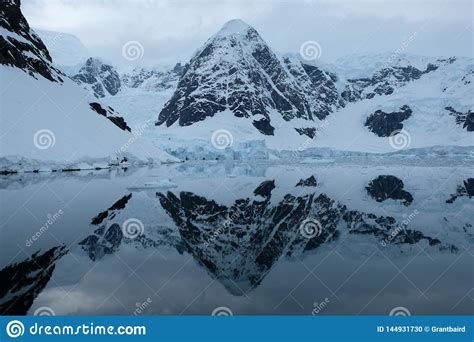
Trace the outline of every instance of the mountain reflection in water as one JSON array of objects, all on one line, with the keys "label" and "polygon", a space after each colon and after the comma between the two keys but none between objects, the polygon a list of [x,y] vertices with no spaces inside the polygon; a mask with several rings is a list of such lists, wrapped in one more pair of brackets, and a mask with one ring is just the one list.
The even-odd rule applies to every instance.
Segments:
[{"label": "mountain reflection in water", "polygon": [[[220,306],[232,308],[235,314],[311,314],[314,303],[328,298],[329,304],[322,314],[387,314],[395,305],[411,308],[412,314],[472,314],[472,301],[467,294],[472,287],[472,244],[474,216],[469,168],[415,168],[344,166],[300,166],[293,169],[277,165],[233,165],[217,164],[195,165],[64,175],[3,177],[1,182],[2,200],[9,204],[4,209],[4,217],[12,217],[3,225],[0,307],[1,314],[32,314],[36,308],[47,306],[58,314],[132,314],[140,302],[150,302],[146,314],[210,314],[213,308]],[[29,247],[23,242],[42,226],[38,219],[57,209],[59,204],[66,212]],[[179,186],[172,189],[147,189],[130,192],[128,188],[156,178],[170,178]],[[15,205],[31,212],[20,218],[14,210]],[[135,230],[127,231],[123,223],[133,221]],[[22,203],[28,192],[36,195],[28,202]]]}]

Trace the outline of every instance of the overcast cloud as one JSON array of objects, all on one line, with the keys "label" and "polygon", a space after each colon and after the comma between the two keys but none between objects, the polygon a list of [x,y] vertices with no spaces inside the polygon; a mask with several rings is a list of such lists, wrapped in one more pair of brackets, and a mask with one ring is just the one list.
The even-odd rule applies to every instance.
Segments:
[{"label": "overcast cloud", "polygon": [[101,56],[118,65],[125,65],[128,61],[122,57],[122,47],[127,41],[136,40],[144,46],[144,56],[139,62],[145,64],[170,63],[187,60],[191,54],[227,21],[234,18],[240,18],[256,28],[273,49],[280,52],[297,52],[301,44],[308,40],[318,41],[322,48],[321,60],[331,61],[341,56],[354,53],[370,53],[395,51],[416,32],[416,38],[406,48],[405,52],[433,56],[473,56],[473,2],[469,0],[445,1],[439,0],[373,1],[315,1],[307,0],[283,1],[235,0],[219,1],[197,0],[193,1],[111,0],[22,0],[22,10],[33,28],[71,33],[79,37],[93,55]]}]

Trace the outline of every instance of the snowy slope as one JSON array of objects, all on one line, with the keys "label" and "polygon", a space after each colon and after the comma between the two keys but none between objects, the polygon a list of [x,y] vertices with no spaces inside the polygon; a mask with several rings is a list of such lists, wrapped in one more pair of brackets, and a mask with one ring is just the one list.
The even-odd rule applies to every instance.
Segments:
[{"label": "snowy slope", "polygon": [[20,10],[19,1],[10,1],[1,11],[1,34],[0,39],[5,46],[2,50],[0,62],[1,86],[1,115],[0,166],[2,171],[68,169],[103,167],[124,162],[149,163],[155,161],[177,161],[162,151],[148,145],[139,139],[140,134],[132,134],[115,124],[119,117],[109,118],[109,114],[96,112],[91,107],[92,97],[53,66],[48,51],[40,39],[29,27]]},{"label": "snowy slope", "polygon": [[[471,74],[474,69],[474,60],[465,58],[459,58],[451,63],[438,62],[438,69],[425,75],[416,81],[409,82],[389,95],[379,96],[350,104],[330,117],[324,133],[314,143],[313,147],[328,147],[341,150],[373,152],[393,152],[400,149],[442,146],[474,146],[474,135],[459,124],[446,108],[450,106],[461,112],[466,112],[473,108],[474,83],[463,82],[462,79]],[[397,110],[407,104],[413,111],[412,116],[403,121],[403,131],[391,138],[379,137],[364,126],[368,116],[378,110],[392,112]],[[397,146],[397,135],[400,142]]]}]

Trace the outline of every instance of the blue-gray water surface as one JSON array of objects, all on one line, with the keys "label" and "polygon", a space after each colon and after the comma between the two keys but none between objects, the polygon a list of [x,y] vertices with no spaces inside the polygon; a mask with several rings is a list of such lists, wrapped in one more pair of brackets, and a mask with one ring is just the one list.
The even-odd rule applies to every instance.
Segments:
[{"label": "blue-gray water surface", "polygon": [[474,178],[471,166],[316,164],[285,165],[262,163],[229,163],[196,162],[147,168],[55,173],[21,174],[0,177],[0,192],[2,224],[0,230],[0,314],[32,315],[38,310],[48,310],[58,315],[209,315],[217,308],[230,311],[235,315],[259,314],[272,315],[388,315],[392,309],[407,310],[413,315],[448,315],[473,314],[474,284],[473,258]]}]

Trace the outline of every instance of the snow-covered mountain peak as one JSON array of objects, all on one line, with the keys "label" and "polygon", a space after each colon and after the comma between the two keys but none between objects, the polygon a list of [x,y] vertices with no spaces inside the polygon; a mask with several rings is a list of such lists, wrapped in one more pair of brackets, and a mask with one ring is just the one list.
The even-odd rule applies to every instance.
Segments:
[{"label": "snow-covered mountain peak", "polygon": [[240,19],[234,19],[229,21],[224,24],[220,31],[219,30],[215,36],[216,37],[224,37],[232,35],[241,35],[246,34],[249,29],[253,29],[253,28],[242,20]]},{"label": "snow-covered mountain peak", "polygon": [[275,128],[286,126],[280,123],[299,119],[288,126],[295,135],[306,135],[308,125],[314,137],[314,121],[325,117],[340,105],[334,85],[335,79],[316,67],[305,65],[299,61],[279,58],[264,41],[255,29],[241,21],[237,20],[228,23],[215,35],[210,38],[195,54],[186,66],[173,96],[159,114],[157,125],[165,123],[168,127],[178,121],[179,126],[188,126],[215,115],[226,116],[230,112],[234,117],[244,119],[241,123],[250,124],[248,130],[256,129],[264,135],[276,135]]},{"label": "snow-covered mountain peak", "polygon": [[35,29],[36,32],[42,40],[50,53],[54,63],[63,70],[67,70],[85,61],[90,54],[87,49],[78,37],[69,33],[50,31]]},{"label": "snow-covered mountain peak", "polygon": [[71,77],[75,82],[83,86],[84,88],[89,90],[98,98],[104,97],[108,95],[115,95],[119,92],[121,85],[120,76],[113,66],[107,64],[99,58],[90,57],[81,68],[76,75]]},{"label": "snow-covered mountain peak", "polygon": [[[213,55],[220,60],[224,60],[231,62],[243,57],[247,60],[247,63],[252,63],[252,54],[259,50],[266,48],[268,49],[267,45],[254,28],[239,19],[235,19],[226,23],[217,33],[210,37],[206,43],[196,53],[194,57],[208,52],[212,49],[214,51]],[[272,51],[272,57],[277,57]]]}]

